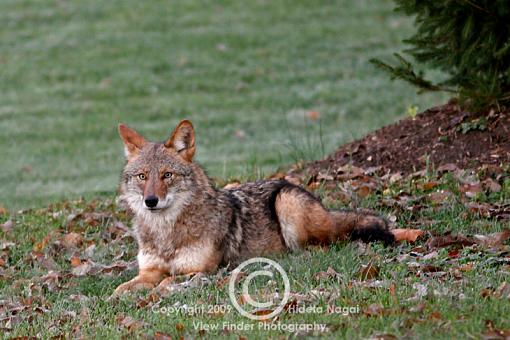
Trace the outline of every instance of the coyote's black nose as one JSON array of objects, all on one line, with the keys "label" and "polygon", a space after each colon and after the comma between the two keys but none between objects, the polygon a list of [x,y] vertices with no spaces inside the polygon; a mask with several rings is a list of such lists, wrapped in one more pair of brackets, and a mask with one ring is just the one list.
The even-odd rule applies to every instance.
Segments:
[{"label": "coyote's black nose", "polygon": [[158,198],[156,196],[152,195],[151,195],[145,198],[145,205],[150,208],[153,208],[157,206],[158,202]]}]

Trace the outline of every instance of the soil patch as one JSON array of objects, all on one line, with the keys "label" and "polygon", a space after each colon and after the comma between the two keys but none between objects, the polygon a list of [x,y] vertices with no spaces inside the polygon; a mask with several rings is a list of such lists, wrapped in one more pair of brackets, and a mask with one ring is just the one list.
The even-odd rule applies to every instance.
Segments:
[{"label": "soil patch", "polygon": [[483,165],[493,165],[508,164],[510,160],[510,111],[498,113],[492,111],[483,115],[476,115],[460,110],[456,104],[448,104],[443,106],[436,107],[419,114],[415,118],[410,117],[380,129],[368,135],[361,139],[342,146],[334,153],[323,160],[313,162],[305,165],[304,170],[311,175],[332,171],[348,164],[366,169],[371,168],[379,170],[383,173],[395,173],[399,172],[406,175],[423,170],[428,166],[433,169],[446,164],[454,164],[460,168],[477,168]]}]

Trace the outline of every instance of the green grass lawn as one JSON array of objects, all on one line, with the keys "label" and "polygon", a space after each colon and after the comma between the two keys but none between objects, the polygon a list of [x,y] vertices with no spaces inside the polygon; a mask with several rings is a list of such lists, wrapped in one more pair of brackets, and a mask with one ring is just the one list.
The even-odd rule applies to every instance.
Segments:
[{"label": "green grass lawn", "polygon": [[[219,337],[257,339],[321,336],[334,339],[375,337],[392,339],[404,337],[422,339],[479,338],[483,335],[492,339],[498,330],[510,331],[510,284],[509,245],[488,246],[470,245],[463,247],[458,243],[445,247],[434,247],[424,240],[386,248],[379,244],[363,245],[341,243],[322,249],[314,249],[273,256],[289,275],[291,299],[308,310],[294,308],[298,313],[284,312],[275,320],[262,324],[246,319],[233,309],[227,294],[227,274],[223,271],[209,276],[202,286],[181,287],[175,284],[173,291],[162,296],[146,291],[112,300],[108,299],[117,285],[133,277],[137,272],[118,267],[109,273],[78,269],[77,263],[122,264],[135,258],[136,244],[117,223],[130,223],[125,214],[117,209],[111,197],[95,201],[62,202],[47,209],[33,210],[11,216],[15,222],[11,231],[0,233],[0,258],[4,261],[0,268],[0,324],[7,337],[32,335],[42,338],[144,338],[166,339],[163,334],[175,338]],[[510,173],[505,173],[501,191],[493,193],[481,193],[470,199],[458,189],[463,185],[451,176],[425,178],[391,185],[383,184],[372,194],[357,201],[359,206],[373,208],[388,216],[395,216],[397,226],[420,228],[428,233],[441,234],[452,230],[467,235],[500,232],[509,223],[483,217],[470,208],[473,204],[495,207],[510,200]],[[263,301],[280,286],[277,277],[271,283],[267,280],[257,280],[250,286],[256,300]],[[328,327],[325,331],[292,331],[263,328],[277,325],[318,324]],[[324,312],[331,308],[354,307],[353,313],[347,315]],[[316,192],[326,197],[335,196],[346,190],[338,188]],[[246,330],[232,329],[234,324],[254,328]],[[377,271],[364,271],[362,265],[372,265]],[[190,316],[183,314],[186,307],[196,314]],[[81,239],[67,237],[72,233],[81,234]],[[0,215],[0,225],[9,218]],[[444,199],[438,200],[436,195],[446,195]],[[329,206],[339,207],[338,202]]]},{"label": "green grass lawn", "polygon": [[[35,1],[5,0],[0,2],[0,199],[0,205],[13,209],[40,206],[60,198],[87,197],[115,191],[123,161],[122,147],[116,131],[117,124],[122,121],[135,127],[152,139],[163,140],[180,119],[189,118],[195,123],[198,136],[198,158],[216,178],[243,177],[259,177],[302,158],[318,159],[339,145],[405,115],[406,107],[412,104],[424,109],[445,101],[443,96],[417,96],[414,89],[403,83],[393,82],[367,62],[370,58],[388,56],[404,47],[400,41],[413,31],[411,21],[394,13],[392,1],[327,1],[320,4],[310,1],[225,1],[219,2],[187,1]],[[320,112],[320,123],[306,118],[309,111]]]}]

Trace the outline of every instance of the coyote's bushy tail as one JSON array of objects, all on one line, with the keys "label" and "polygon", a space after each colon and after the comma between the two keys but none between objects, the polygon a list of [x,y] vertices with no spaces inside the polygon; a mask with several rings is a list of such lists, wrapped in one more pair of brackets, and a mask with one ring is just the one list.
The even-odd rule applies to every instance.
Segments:
[{"label": "coyote's bushy tail", "polygon": [[287,246],[291,249],[298,249],[308,244],[326,244],[342,240],[354,240],[359,239],[365,242],[376,241],[381,241],[388,245],[395,243],[394,235],[390,232],[386,221],[369,210],[329,210],[324,207],[319,200],[302,188],[287,183],[278,193],[275,200],[275,211],[281,227],[281,232]]},{"label": "coyote's bushy tail", "polygon": [[386,245],[391,245],[395,243],[395,238],[389,229],[387,221],[383,218],[374,214],[373,212],[366,210],[330,210],[329,212],[338,231],[339,234],[347,236],[350,240],[361,240],[365,242],[381,241]]}]

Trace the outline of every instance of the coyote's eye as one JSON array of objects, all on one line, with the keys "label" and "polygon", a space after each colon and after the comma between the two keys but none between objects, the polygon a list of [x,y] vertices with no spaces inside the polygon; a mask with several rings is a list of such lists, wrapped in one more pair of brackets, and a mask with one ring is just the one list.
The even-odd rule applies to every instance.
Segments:
[{"label": "coyote's eye", "polygon": [[146,180],[146,175],[142,173],[140,173],[139,175],[138,173],[138,178],[141,180]]},{"label": "coyote's eye", "polygon": [[172,177],[172,173],[170,172],[165,172],[164,174],[164,178],[171,178]]}]

